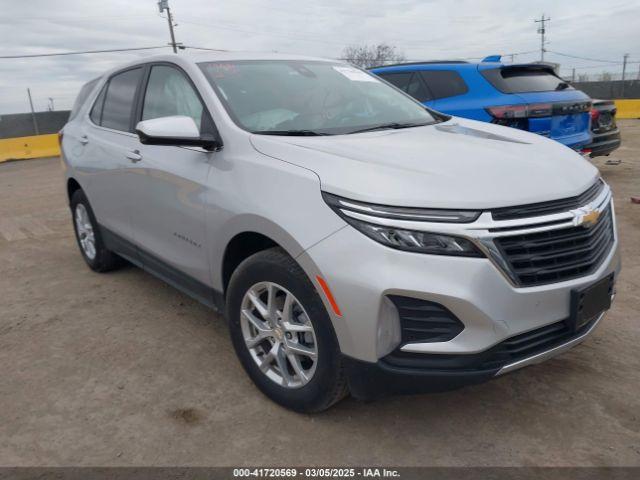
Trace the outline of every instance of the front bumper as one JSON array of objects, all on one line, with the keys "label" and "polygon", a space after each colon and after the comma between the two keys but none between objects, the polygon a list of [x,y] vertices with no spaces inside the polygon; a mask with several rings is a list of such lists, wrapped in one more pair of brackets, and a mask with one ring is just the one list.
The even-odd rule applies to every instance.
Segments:
[{"label": "front bumper", "polygon": [[[593,331],[600,318],[576,332],[569,329],[572,292],[588,287],[606,277],[610,277],[610,293],[620,269],[620,261],[611,192],[606,186],[587,205],[611,221],[611,241],[610,247],[599,243],[602,257],[586,274],[550,283],[524,283],[511,275],[500,258],[498,239],[532,233],[538,237],[557,229],[575,228],[583,222],[582,209],[518,219],[501,219],[485,211],[473,223],[428,225],[415,222],[405,222],[407,229],[443,232],[475,239],[488,257],[482,258],[430,255],[391,249],[372,240],[350,226],[346,226],[304,252],[298,259],[310,278],[323,277],[333,293],[341,314],[337,315],[325,299],[355,395],[367,399],[383,385],[389,392],[440,391],[481,382],[532,363],[542,361],[579,343]],[[419,320],[420,309],[430,318],[437,318],[436,327],[441,329],[460,321],[465,327],[440,340],[421,339],[412,341],[404,332],[417,327],[405,323]],[[405,297],[419,301],[406,304],[411,319],[403,312],[395,297]],[[393,325],[400,325],[402,335],[394,335]],[[594,229],[591,238],[596,238],[603,230]]]},{"label": "front bumper", "polygon": [[351,392],[354,397],[363,400],[369,400],[390,394],[407,394],[443,392],[486,382],[494,378],[530,365],[540,363],[563,353],[581,343],[594,332],[604,316],[604,312],[595,319],[576,332],[560,335],[544,342],[544,333],[531,332],[529,336],[532,342],[542,337],[534,347],[519,355],[509,355],[500,344],[487,351],[471,355],[429,355],[402,357],[398,358],[395,352],[374,363],[361,361],[345,356],[343,360]]},{"label": "front bumper", "polygon": [[306,251],[297,259],[312,280],[320,275],[328,283],[342,315],[336,315],[327,299],[321,294],[331,318],[341,350],[347,356],[367,362],[376,362],[395,348],[381,349],[379,337],[383,325],[390,318],[387,298],[391,296],[401,296],[433,302],[443,306],[464,324],[464,329],[450,341],[409,343],[399,347],[405,352],[418,354],[465,355],[483,352],[511,337],[564,320],[570,316],[571,291],[588,286],[613,273],[617,276],[620,266],[617,236],[609,252],[597,268],[589,274],[569,280],[527,287],[520,287],[510,282],[503,270],[488,258],[454,257],[422,254],[393,250],[370,239],[350,226],[346,226]]}]

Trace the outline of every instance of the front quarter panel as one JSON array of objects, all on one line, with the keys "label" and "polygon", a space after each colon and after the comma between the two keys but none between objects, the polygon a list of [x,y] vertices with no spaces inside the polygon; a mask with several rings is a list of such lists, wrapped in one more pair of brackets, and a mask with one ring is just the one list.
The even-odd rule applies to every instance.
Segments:
[{"label": "front quarter panel", "polygon": [[222,265],[226,247],[236,235],[247,232],[253,232],[265,235],[277,243],[295,258],[312,246],[346,225],[322,200],[319,177],[310,170],[258,153],[245,136],[244,143],[240,137],[234,142],[227,142],[224,150],[217,155],[210,172],[207,206],[207,236],[210,247],[213,287],[220,292],[224,290]]}]

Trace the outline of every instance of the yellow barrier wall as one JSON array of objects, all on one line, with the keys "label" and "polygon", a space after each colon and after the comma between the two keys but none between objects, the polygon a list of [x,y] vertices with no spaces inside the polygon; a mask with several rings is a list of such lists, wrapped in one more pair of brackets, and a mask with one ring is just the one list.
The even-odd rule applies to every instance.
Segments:
[{"label": "yellow barrier wall", "polygon": [[617,110],[616,118],[621,119],[636,119],[640,118],[640,99],[623,99],[621,100],[615,100],[615,103]]},{"label": "yellow barrier wall", "polygon": [[47,134],[49,135],[30,136],[5,139],[0,139],[0,162],[15,159],[24,159],[45,157],[54,156],[58,156],[60,153],[57,134]]}]

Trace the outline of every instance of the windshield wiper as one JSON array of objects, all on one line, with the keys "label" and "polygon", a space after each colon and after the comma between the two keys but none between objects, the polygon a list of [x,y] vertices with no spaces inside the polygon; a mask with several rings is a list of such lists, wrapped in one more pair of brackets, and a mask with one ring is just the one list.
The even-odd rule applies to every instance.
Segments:
[{"label": "windshield wiper", "polygon": [[399,129],[423,126],[431,124],[431,122],[423,123],[406,123],[392,122],[390,123],[382,124],[353,131],[347,133],[351,134],[360,133],[379,130],[392,129]]},{"label": "windshield wiper", "polygon": [[330,135],[328,134],[315,131],[311,130],[306,130],[302,129],[300,130],[273,130],[253,131],[252,133],[256,134],[267,135],[295,136],[319,136]]}]

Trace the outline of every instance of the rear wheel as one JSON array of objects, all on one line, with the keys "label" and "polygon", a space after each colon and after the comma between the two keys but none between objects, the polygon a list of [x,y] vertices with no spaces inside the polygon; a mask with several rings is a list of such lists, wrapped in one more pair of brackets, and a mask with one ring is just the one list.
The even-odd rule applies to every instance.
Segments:
[{"label": "rear wheel", "polygon": [[105,247],[95,216],[87,198],[82,190],[78,190],[73,193],[71,200],[71,208],[72,212],[74,229],[79,248],[85,261],[92,270],[99,272],[104,272],[112,270],[118,267],[123,263],[122,259]]},{"label": "rear wheel", "polygon": [[261,391],[274,401],[288,408],[301,412],[317,412],[328,408],[345,396],[347,389],[337,341],[329,317],[317,292],[298,264],[280,248],[273,248],[253,255],[243,262],[233,274],[229,285],[227,299],[227,313],[233,345],[244,368]]}]

